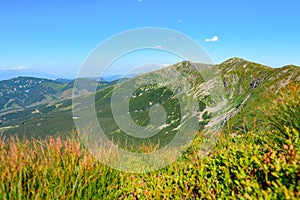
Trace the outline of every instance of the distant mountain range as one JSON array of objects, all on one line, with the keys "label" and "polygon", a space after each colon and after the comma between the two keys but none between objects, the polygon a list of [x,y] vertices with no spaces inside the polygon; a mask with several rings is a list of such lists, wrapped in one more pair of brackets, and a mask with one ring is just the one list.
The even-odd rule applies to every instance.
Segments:
[{"label": "distant mountain range", "polygon": [[35,77],[47,79],[51,79],[53,80],[59,78],[58,76],[50,74],[37,70],[29,68],[25,66],[17,66],[19,67],[7,68],[0,68],[0,80],[6,80],[18,77],[20,76]]},{"label": "distant mountain range", "polygon": [[[218,74],[221,78],[221,82],[222,88],[225,92],[227,103],[224,107],[222,116],[213,115],[212,110],[207,109],[215,103],[207,92],[203,90],[203,86],[204,82],[203,77],[199,70],[209,66],[187,61],[180,63],[124,81],[124,83],[116,84],[118,80],[111,82],[98,82],[97,91],[95,95],[95,104],[99,123],[109,124],[106,131],[110,137],[114,137],[118,140],[123,140],[128,137],[119,128],[114,121],[111,109],[111,96],[114,89],[122,87],[122,84],[130,83],[130,81],[143,83],[143,81],[150,77],[167,77],[171,78],[162,85],[152,85],[147,89],[139,89],[134,93],[130,102],[130,115],[137,125],[144,126],[149,123],[149,110],[152,104],[156,101],[164,106],[167,112],[167,121],[164,127],[161,127],[161,132],[169,133],[166,137],[166,142],[170,140],[174,135],[179,125],[177,122],[185,116],[176,115],[178,104],[167,88],[167,85],[177,85],[186,80],[190,81],[190,86],[184,86],[179,94],[196,94],[199,102],[199,106],[204,110],[201,111],[203,119],[199,121],[199,129],[202,130],[216,124],[235,130],[239,130],[243,132],[247,131],[253,127],[253,123],[262,128],[266,128],[259,120],[262,115],[260,107],[268,105],[269,101],[267,97],[271,96],[291,82],[300,83],[300,68],[292,65],[279,68],[272,68],[238,58],[232,58],[216,66]],[[72,102],[71,97],[74,81],[59,79],[55,81],[46,79],[23,77],[17,78],[0,82],[0,118],[0,131],[4,131],[4,135],[18,134],[21,138],[26,131],[26,136],[43,137],[47,135],[62,134],[62,135],[69,134],[72,129],[75,129],[74,122],[75,119],[72,112]],[[82,91],[78,93],[85,94],[75,98],[81,98],[83,102],[89,93],[94,91]],[[206,76],[211,80],[204,80],[214,86],[214,74]],[[163,98],[158,98],[159,94],[168,95]],[[158,140],[154,136],[153,141]]]},{"label": "distant mountain range", "polygon": [[[19,67],[5,68],[0,68],[0,81],[5,80],[7,80],[19,77],[31,77],[55,80],[59,82],[63,81],[66,82],[76,79],[76,77],[72,77],[66,76],[61,77],[57,75],[47,73],[40,70],[34,69],[24,66],[17,66]],[[90,77],[100,79],[100,81],[106,82],[110,82],[116,80],[124,78],[132,78],[142,74],[162,68],[168,65],[169,64],[158,65],[160,64],[153,64],[145,66],[144,67],[130,74],[122,75],[124,74],[111,74],[107,73],[105,74],[101,77]]]},{"label": "distant mountain range", "polygon": [[[42,104],[47,104],[72,98],[72,93],[74,82],[76,80],[60,79],[53,80],[41,78],[27,77],[18,77],[8,80],[0,81],[0,114],[23,109],[35,106]],[[114,82],[109,82],[99,81],[98,90],[108,85],[114,84]],[[87,94],[93,91],[83,91],[84,94]],[[92,81],[87,79],[87,82],[90,82],[92,85]]]}]

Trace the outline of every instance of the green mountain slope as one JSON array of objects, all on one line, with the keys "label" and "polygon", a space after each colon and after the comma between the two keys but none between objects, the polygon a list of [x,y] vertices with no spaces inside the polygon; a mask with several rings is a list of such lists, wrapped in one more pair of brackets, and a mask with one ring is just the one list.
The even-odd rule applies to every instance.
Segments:
[{"label": "green mountain slope", "polygon": [[48,102],[57,98],[56,95],[68,84],[63,84],[52,80],[36,78],[26,77],[20,77],[4,81],[0,81],[0,108],[1,112],[9,111],[14,109],[23,108],[44,102]]},{"label": "green mountain slope", "polygon": [[[224,62],[218,66],[222,70],[222,74],[224,85],[228,99],[232,103],[232,107],[227,116],[230,120],[226,125],[229,131],[247,132],[252,128],[266,128],[263,123],[263,117],[262,113],[263,109],[269,105],[272,98],[276,97],[276,93],[287,85],[292,82],[299,84],[300,82],[300,68],[295,66],[287,66],[280,68],[272,68],[238,58],[234,58]],[[244,105],[241,105],[242,101]]]},{"label": "green mountain slope", "polygon": [[[26,77],[19,77],[8,80],[0,81],[0,114],[6,113],[12,111],[19,110],[23,110],[24,108],[33,107],[42,104],[53,104],[54,102],[61,101],[67,99],[71,99],[72,95],[73,87],[75,80],[70,81],[62,80],[52,80],[40,78]],[[110,82],[97,82],[98,85],[97,90],[104,88],[115,83],[115,81]],[[91,84],[94,82],[92,80],[86,79],[86,84]],[[92,91],[79,91],[83,94],[88,94]]]},{"label": "green mountain slope", "polygon": [[[299,67],[293,66],[288,66],[281,68],[272,68],[237,58],[233,58],[222,63],[216,66],[217,70],[211,72],[207,70],[210,66],[185,61],[166,68],[131,79],[122,84],[114,82],[115,85],[105,88],[96,92],[95,97],[95,103],[96,113],[99,123],[104,129],[105,133],[116,141],[137,142],[150,142],[143,139],[138,140],[132,139],[118,127],[112,113],[111,106],[111,100],[114,89],[123,88],[127,84],[132,84],[141,85],[147,83],[145,87],[138,87],[132,93],[129,103],[129,115],[135,124],[141,127],[147,127],[151,122],[149,113],[157,111],[150,110],[152,105],[159,104],[165,108],[166,121],[160,128],[159,133],[150,139],[151,142],[165,144],[172,140],[178,129],[182,126],[182,120],[186,117],[181,115],[178,97],[172,91],[181,91],[177,93],[184,96],[196,95],[198,109],[195,109],[197,113],[193,113],[199,118],[198,123],[197,130],[212,129],[212,127],[222,128],[234,132],[245,132],[254,127],[262,129],[268,128],[263,123],[261,107],[266,106],[270,103],[268,96],[276,96],[276,92],[291,82],[300,83],[300,71]],[[46,104],[28,108],[22,111],[7,114],[0,116],[1,129],[5,135],[17,134],[22,137],[25,133],[27,137],[33,136],[43,138],[48,135],[61,135],[70,134],[71,130],[75,129],[74,120],[80,120],[77,116],[73,116],[72,109],[72,102],[70,99],[50,104]],[[165,80],[162,84],[148,84],[146,80],[154,80],[158,79]],[[83,102],[88,100],[90,96],[77,97]],[[82,107],[78,109],[86,109],[87,116],[90,112],[90,106]],[[215,108],[221,106],[216,113],[210,108]],[[226,99],[222,99],[222,91],[224,91]],[[203,85],[205,81],[209,83],[209,87]],[[157,141],[163,137],[165,141]],[[208,92],[214,89],[214,94]],[[215,79],[218,75],[220,80]],[[68,86],[70,90],[73,87]],[[221,105],[223,100],[225,103]]]}]

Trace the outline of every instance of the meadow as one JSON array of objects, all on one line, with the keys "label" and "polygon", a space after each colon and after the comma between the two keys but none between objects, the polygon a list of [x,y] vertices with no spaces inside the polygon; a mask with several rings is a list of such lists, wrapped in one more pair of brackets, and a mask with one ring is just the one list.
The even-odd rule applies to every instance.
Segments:
[{"label": "meadow", "polygon": [[300,99],[300,87],[294,83],[279,92],[268,107],[263,109],[265,123],[267,124],[268,130],[261,130],[256,127],[246,133],[240,134],[234,132],[230,133],[225,130],[221,135],[214,149],[205,158],[198,155],[204,139],[204,132],[199,132],[192,144],[177,162],[157,171],[141,174],[128,173],[115,170],[101,163],[82,147],[81,143],[74,132],[68,137],[49,137],[45,140],[35,139],[20,139],[13,136],[9,138],[2,137],[0,144],[0,199],[300,199],[300,111],[299,107]]}]

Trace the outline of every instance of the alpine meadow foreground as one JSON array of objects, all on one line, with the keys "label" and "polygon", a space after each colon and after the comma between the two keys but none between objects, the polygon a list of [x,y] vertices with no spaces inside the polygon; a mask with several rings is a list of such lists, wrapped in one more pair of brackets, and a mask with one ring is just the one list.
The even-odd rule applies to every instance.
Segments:
[{"label": "alpine meadow foreground", "polygon": [[[266,107],[262,108],[264,122],[269,130],[260,130],[255,127],[246,133],[237,133],[224,130],[214,149],[205,157],[200,157],[198,153],[204,138],[204,133],[199,132],[193,143],[180,159],[175,163],[160,170],[143,174],[133,174],[114,170],[102,164],[82,147],[74,132],[68,138],[56,137],[49,137],[45,140],[35,139],[2,138],[0,144],[0,155],[1,159],[0,170],[1,176],[0,199],[300,199],[300,134],[299,85],[293,83],[288,85],[277,93],[276,98],[271,98],[271,103]],[[145,152],[150,149],[140,148]]]}]

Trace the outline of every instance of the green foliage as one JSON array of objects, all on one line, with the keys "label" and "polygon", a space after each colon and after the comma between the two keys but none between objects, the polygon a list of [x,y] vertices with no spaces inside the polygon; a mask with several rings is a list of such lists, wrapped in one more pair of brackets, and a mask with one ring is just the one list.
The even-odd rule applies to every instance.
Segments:
[{"label": "green foliage", "polygon": [[206,105],[203,101],[199,101],[199,111],[201,112],[205,110],[206,109]]},{"label": "green foliage", "polygon": [[[201,158],[198,153],[204,140],[204,134],[199,134],[183,157],[175,163],[160,170],[144,174],[132,174],[114,170],[102,164],[82,148],[79,141],[75,137],[63,139],[59,137],[41,141],[37,140],[23,141],[12,139],[8,142],[0,141],[0,156],[2,161],[0,165],[1,181],[0,198],[5,199],[113,199],[191,199],[197,198],[214,199],[300,199],[300,145],[299,130],[285,126],[285,131],[261,132],[250,132],[246,134],[233,137],[222,134],[215,148],[208,157]],[[146,146],[142,151],[148,151]],[[284,133],[285,137],[280,137]]]},{"label": "green foliage", "polygon": [[7,143],[1,140],[0,149],[0,156],[2,161],[0,165],[1,180],[0,195],[0,199],[72,199],[76,198],[83,199],[113,199],[119,196],[121,191],[116,190],[121,181],[119,172],[105,166],[100,163],[90,155],[84,152],[77,141],[71,138],[64,140],[60,138],[50,138],[46,141],[40,141],[36,140],[21,142],[15,139]]},{"label": "green foliage", "polygon": [[133,174],[114,170],[102,164],[80,146],[79,141],[74,138],[63,139],[59,137],[42,141],[38,140],[22,141],[12,139],[8,142],[1,140],[0,145],[0,156],[2,161],[0,165],[1,180],[0,199],[119,199],[192,199],[196,198],[215,199],[293,199],[300,198],[300,154],[299,131],[286,129],[287,134],[298,136],[291,139],[283,139],[280,145],[277,140],[273,140],[274,133],[249,133],[241,136],[229,137],[221,136],[216,147],[207,158],[198,157],[198,152],[203,141],[203,133],[198,136],[184,156],[175,163],[160,170],[144,174]]},{"label": "green foliage", "polygon": [[291,128],[292,129],[296,129],[299,133],[300,129],[300,122],[299,118],[300,114],[300,85],[293,83],[291,83],[286,87],[281,90],[275,97],[270,97],[273,99],[272,104],[272,106],[265,109],[266,114],[269,121],[273,128],[275,129],[287,137],[285,127]]},{"label": "green foliage", "polygon": [[[143,174],[133,174],[112,169],[101,163],[82,147],[80,142],[72,132],[72,137],[50,137],[44,140],[33,139],[20,141],[14,138],[0,138],[0,199],[300,199],[300,140],[299,121],[300,117],[299,106],[299,86],[295,84],[286,87],[265,103],[265,98],[261,98],[263,87],[252,90],[252,98],[243,108],[244,123],[249,123],[253,120],[252,125],[256,123],[252,115],[257,104],[268,107],[262,122],[271,129],[267,131],[250,126],[244,128],[244,134],[221,134],[214,149],[205,157],[201,157],[199,153],[202,149],[206,138],[203,132],[199,133],[192,144],[178,161],[160,170]],[[51,124],[40,129],[43,130],[56,131],[67,127],[72,121],[70,113],[71,101],[66,101],[58,106],[42,106],[38,109],[49,114],[38,117],[32,117],[30,121],[25,123],[34,130],[34,125],[41,122],[42,118],[49,117]],[[116,125],[112,120],[110,107],[112,87],[109,87],[96,93],[96,106],[99,116],[99,123],[110,124],[104,132],[114,132],[109,136],[119,140],[124,139],[122,134],[115,134]],[[167,92],[164,88],[154,88],[154,91],[166,92],[166,98],[164,102],[158,102],[155,95],[149,91],[131,101],[131,106],[138,106],[139,110],[133,118],[137,119],[141,116],[148,116],[149,101],[161,103],[170,102],[165,106],[168,111],[177,104],[170,98],[172,94]],[[141,146],[138,152],[150,152],[158,146],[154,144]],[[209,113],[205,112],[202,117],[205,121],[199,123],[204,126],[211,117]],[[199,104],[200,110],[204,110],[206,101]],[[237,103],[241,103],[245,95],[235,99]],[[12,113],[6,116],[13,120],[17,115]],[[256,69],[264,68],[250,63]],[[168,141],[170,134],[163,138]],[[239,61],[243,66],[246,61]],[[26,120],[26,112],[22,118]],[[26,110],[29,114],[33,110]],[[247,76],[239,72],[239,75]],[[135,107],[130,108],[134,111]]]}]

